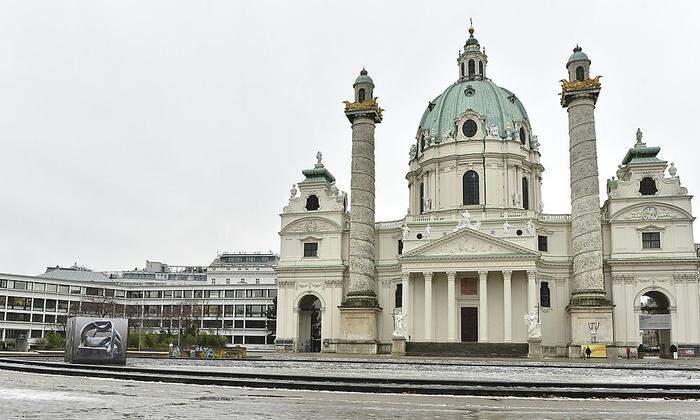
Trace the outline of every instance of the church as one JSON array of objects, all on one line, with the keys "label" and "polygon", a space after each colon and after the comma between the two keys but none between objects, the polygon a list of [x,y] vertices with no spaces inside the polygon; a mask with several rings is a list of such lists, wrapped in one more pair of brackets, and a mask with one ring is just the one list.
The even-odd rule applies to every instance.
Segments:
[{"label": "church", "polygon": [[345,113],[351,125],[352,157],[350,195],[338,189],[319,152],[315,166],[302,171],[303,179],[294,185],[281,214],[280,257],[276,270],[278,285],[276,351],[414,355],[543,356],[578,357],[586,346],[602,350],[603,357],[624,356],[631,349],[667,356],[674,345],[689,356],[700,350],[698,270],[699,260],[694,242],[691,197],[673,167],[639,129],[630,131],[630,148],[607,185],[606,198],[601,206],[594,109],[601,89],[600,76],[592,77],[589,57],[577,46],[566,62],[559,99],[569,121],[571,214],[545,214],[541,186],[545,168],[540,161],[539,143],[520,97],[489,79],[488,58],[470,26],[468,39],[458,55],[455,80],[428,104],[408,148],[408,214],[397,220],[375,222],[375,175],[374,130],[383,117],[373,81],[364,68],[353,84],[354,100],[345,102]]}]

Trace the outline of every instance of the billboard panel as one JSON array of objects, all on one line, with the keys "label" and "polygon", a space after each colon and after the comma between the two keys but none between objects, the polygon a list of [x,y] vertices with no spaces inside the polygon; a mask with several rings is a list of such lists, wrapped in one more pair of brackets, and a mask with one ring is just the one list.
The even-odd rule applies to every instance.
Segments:
[{"label": "billboard panel", "polygon": [[639,314],[639,330],[671,330],[671,318],[670,314]]},{"label": "billboard panel", "polygon": [[125,364],[128,334],[128,326],[127,319],[121,318],[106,318],[84,317],[70,317],[67,322],[66,337],[65,361],[72,363],[101,364]]}]

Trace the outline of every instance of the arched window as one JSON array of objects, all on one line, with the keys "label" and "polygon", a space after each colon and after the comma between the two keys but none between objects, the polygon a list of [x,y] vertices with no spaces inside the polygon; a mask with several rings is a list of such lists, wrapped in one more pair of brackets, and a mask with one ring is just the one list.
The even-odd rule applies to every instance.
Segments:
[{"label": "arched window", "polygon": [[425,141],[424,137],[421,137],[420,144],[420,149],[422,152],[425,148]]},{"label": "arched window", "polygon": [[473,120],[471,119],[467,119],[464,123],[462,127],[462,133],[463,133],[465,137],[470,137],[468,138],[474,137],[477,133],[478,127],[477,123]]},{"label": "arched window", "polygon": [[419,192],[419,214],[422,214],[424,211],[424,197],[425,199],[424,190],[424,183],[420,183]]},{"label": "arched window", "polygon": [[366,97],[365,89],[361,88],[360,90],[359,88],[358,96],[359,102],[364,102]]},{"label": "arched window", "polygon": [[307,211],[312,211],[317,210],[320,208],[319,201],[318,197],[315,195],[311,195],[307,197],[305,209],[306,208]]},{"label": "arched window", "polygon": [[474,76],[475,74],[475,64],[474,60],[470,59],[468,62],[468,74],[470,78]]},{"label": "arched window", "polygon": [[402,284],[400,283],[396,285],[395,296],[395,308],[401,308],[402,306]]},{"label": "arched window", "polygon": [[581,66],[580,66],[576,68],[576,79],[579,81],[583,81],[585,77],[584,70],[585,69]]},{"label": "arched window", "polygon": [[463,176],[463,205],[472,205],[479,204],[479,176],[475,171],[471,170],[466,172]]},{"label": "arched window", "polygon": [[463,77],[464,77],[464,65],[463,61],[460,65],[460,76]]},{"label": "arched window", "polygon": [[481,61],[479,61],[479,75],[482,76],[483,76],[483,62]]},{"label": "arched window", "polygon": [[658,191],[654,179],[648,177],[644,177],[640,182],[640,187],[639,191],[641,195],[655,195]]},{"label": "arched window", "polygon": [[526,145],[526,129],[525,131],[524,127],[520,127],[519,134],[519,138],[522,145]]},{"label": "arched window", "polygon": [[548,284],[549,283],[544,281],[540,283],[540,306],[543,307],[549,307],[551,306],[550,295],[550,290]]},{"label": "arched window", "polygon": [[522,204],[524,209],[527,210],[529,209],[529,183],[527,178],[523,176],[522,181],[522,199],[523,203]]}]

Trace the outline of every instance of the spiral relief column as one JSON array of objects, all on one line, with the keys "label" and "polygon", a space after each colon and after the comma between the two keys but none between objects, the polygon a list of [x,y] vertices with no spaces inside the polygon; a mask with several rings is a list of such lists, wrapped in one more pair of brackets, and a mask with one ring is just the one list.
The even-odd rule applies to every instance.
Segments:
[{"label": "spiral relief column", "polygon": [[[567,109],[569,118],[570,160],[571,214],[572,247],[573,257],[572,277],[570,286],[571,300],[568,309],[571,315],[572,342],[570,348],[570,353],[578,351],[576,347],[594,340],[601,343],[612,342],[612,306],[606,295],[603,271],[602,234],[600,208],[596,137],[594,111],[600,88],[599,76],[591,80],[589,74],[590,61],[577,45],[567,63],[569,81],[562,80],[561,105]],[[591,329],[597,326],[594,336]]]},{"label": "spiral relief column", "polygon": [[375,125],[382,121],[382,110],[373,94],[374,83],[364,68],[353,85],[355,92],[355,102],[346,101],[345,114],[352,125],[351,199],[349,258],[349,283],[346,297],[341,306],[341,333],[342,339],[337,348],[339,352],[358,353],[378,353],[377,314],[379,310],[375,289],[375,178],[374,139]]}]

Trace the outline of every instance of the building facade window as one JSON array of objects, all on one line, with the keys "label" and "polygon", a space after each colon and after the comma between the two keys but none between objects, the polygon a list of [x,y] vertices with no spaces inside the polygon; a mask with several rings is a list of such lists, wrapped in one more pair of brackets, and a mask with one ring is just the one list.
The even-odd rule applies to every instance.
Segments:
[{"label": "building facade window", "polygon": [[641,195],[655,195],[658,191],[655,181],[650,177],[644,177],[640,182],[640,187],[639,191]]},{"label": "building facade window", "polygon": [[660,239],[660,232],[642,232],[642,249],[657,249],[661,248]]},{"label": "building facade window", "polygon": [[581,66],[578,66],[576,69],[575,74],[576,72],[576,80],[581,81],[583,81],[585,77],[584,70],[585,69]]},{"label": "building facade window", "polygon": [[315,195],[311,195],[307,197],[305,209],[306,208],[307,211],[314,211],[319,209],[320,207],[319,200],[317,196]]},{"label": "building facade window", "polygon": [[540,283],[540,306],[543,307],[549,307],[551,306],[550,297],[550,290],[548,284],[549,283],[544,281]]},{"label": "building facade window", "polygon": [[358,92],[358,98],[359,102],[364,102],[366,98],[365,88],[360,88]]},{"label": "building facade window", "polygon": [[468,62],[468,74],[471,79],[475,74],[475,63],[473,59],[470,59]]},{"label": "building facade window", "polygon": [[548,250],[548,240],[547,236],[539,235],[538,236],[538,250],[542,252],[547,252]]},{"label": "building facade window", "polygon": [[471,170],[466,172],[463,176],[463,205],[474,205],[479,204],[479,176],[476,171]]},{"label": "building facade window", "polygon": [[483,76],[483,63],[481,60],[479,63],[479,75],[482,76]]},{"label": "building facade window", "polygon": [[529,210],[529,182],[527,178],[523,176],[522,181],[522,201],[523,209],[528,210]]},{"label": "building facade window", "polygon": [[404,247],[403,241],[404,240],[400,239],[398,241],[398,255],[401,255],[403,251],[403,245]]},{"label": "building facade window", "polygon": [[308,243],[304,243],[304,257],[317,257],[318,255],[318,243],[316,242],[306,242]]},{"label": "building facade window", "polygon": [[522,145],[526,145],[526,129],[525,131],[524,127],[520,127],[519,134],[519,138]]},{"label": "building facade window", "polygon": [[402,308],[402,286],[404,286],[400,283],[396,285],[395,296],[395,308]]}]

